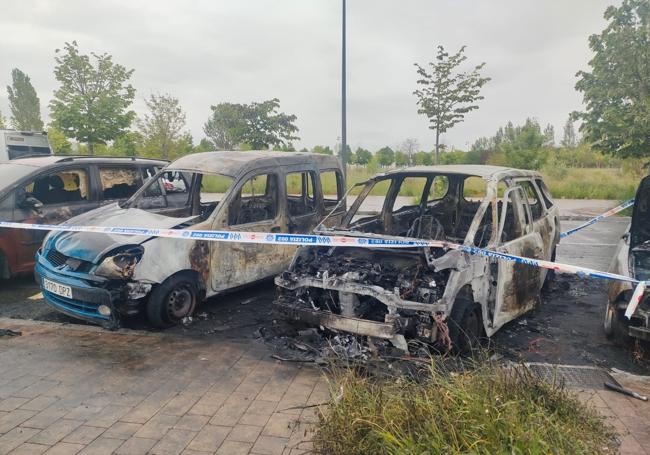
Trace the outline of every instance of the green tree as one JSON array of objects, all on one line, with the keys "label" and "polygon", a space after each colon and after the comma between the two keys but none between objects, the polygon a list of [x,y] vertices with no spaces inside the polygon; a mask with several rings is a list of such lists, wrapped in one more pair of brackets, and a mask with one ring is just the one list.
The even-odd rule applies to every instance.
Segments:
[{"label": "green tree", "polygon": [[48,130],[48,140],[54,154],[62,154],[67,155],[72,154],[72,145],[68,140],[63,132],[51,126]]},{"label": "green tree", "polygon": [[547,138],[541,130],[540,124],[536,120],[528,118],[523,126],[514,128],[512,140],[505,142],[500,146],[500,150],[504,153],[507,166],[524,169],[539,169],[545,164],[547,157],[546,151],[542,149]]},{"label": "green tree", "polygon": [[396,165],[400,167],[408,166],[410,164],[408,155],[405,153],[401,151],[396,151],[394,154],[394,160]]},{"label": "green tree", "polygon": [[74,41],[70,43],[65,43],[64,50],[56,49],[56,59],[55,76],[60,85],[54,93],[54,98],[50,103],[51,115],[55,126],[64,132],[66,136],[87,144],[89,155],[94,154],[94,144],[105,144],[125,133],[135,117],[135,112],[128,110],[135,96],[135,90],[128,82],[134,70],[127,70],[124,66],[114,63],[111,55],[92,53],[88,55],[80,54],[78,44]]},{"label": "green tree", "polygon": [[183,145],[181,141],[186,120],[185,114],[179,103],[178,99],[168,94],[162,95],[155,95],[151,94],[149,98],[145,100],[145,104],[149,112],[137,121],[139,131],[143,137],[145,147],[150,150],[158,150],[159,156],[166,160],[180,156],[179,153]]},{"label": "green tree", "polygon": [[368,165],[372,159],[372,154],[369,150],[359,147],[355,150],[354,157],[354,163],[360,165]]},{"label": "green tree", "polygon": [[329,146],[325,146],[317,145],[313,147],[312,152],[314,153],[330,155],[334,155],[332,150]]},{"label": "green tree", "polygon": [[574,122],[570,117],[564,125],[563,134],[563,138],[561,142],[562,147],[569,148],[575,148],[577,145],[577,138],[576,133],[574,127]]},{"label": "green tree", "polygon": [[589,39],[589,46],[595,55],[589,63],[591,70],[577,72],[579,78],[575,88],[582,93],[586,108],[584,112],[575,112],[573,117],[582,121],[580,129],[584,139],[593,145],[596,149],[622,157],[640,157],[650,155],[650,2],[646,0],[624,0],[619,7],[611,6],[606,9],[604,18],[610,22],[601,33],[592,35]]},{"label": "green tree", "polygon": [[394,163],[395,157],[394,151],[389,147],[386,146],[380,149],[376,152],[376,158],[378,163],[382,166],[388,166]]},{"label": "green tree", "polygon": [[545,128],[543,133],[544,135],[544,146],[547,147],[554,147],[555,145],[555,134],[554,127],[553,125],[549,123]]},{"label": "green tree", "polygon": [[484,98],[480,93],[481,88],[491,79],[487,77],[481,77],[480,73],[486,63],[481,63],[469,71],[458,71],[459,66],[468,58],[464,55],[465,46],[461,47],[459,51],[451,56],[442,46],[438,46],[436,61],[428,63],[429,70],[415,62],[420,79],[416,82],[422,87],[413,93],[417,96],[418,113],[426,115],[430,124],[429,128],[435,131],[436,137],[436,163],[438,163],[440,147],[440,136],[457,124],[463,121],[466,114],[473,110],[478,109],[476,102]]},{"label": "green tree", "polygon": [[194,148],[194,152],[197,153],[212,151],[214,150],[214,146],[212,142],[206,138],[202,138],[200,142]]},{"label": "green tree", "polygon": [[419,151],[414,154],[415,164],[418,165],[430,165],[433,163],[432,158],[432,154],[423,151]]},{"label": "green tree", "polygon": [[254,149],[266,149],[287,146],[294,140],[300,140],[295,134],[299,131],[295,124],[297,116],[278,112],[281,103],[275,98],[270,100],[261,102],[254,102],[250,104],[222,103],[211,107],[212,115],[204,125],[204,131],[206,135],[215,145],[219,149],[243,149],[245,144]]},{"label": "green tree", "polygon": [[5,117],[3,115],[1,111],[0,112],[0,129],[5,129],[6,127],[5,121]]},{"label": "green tree", "polygon": [[133,131],[128,131],[114,139],[112,146],[110,147],[109,154],[117,156],[138,156],[143,153],[143,148],[144,138],[139,132]]},{"label": "green tree", "polygon": [[40,101],[32,84],[29,77],[19,69],[15,68],[11,71],[12,81],[12,85],[7,87],[8,96],[11,115],[11,123],[14,129],[25,131],[43,131],[43,123],[40,112]]}]

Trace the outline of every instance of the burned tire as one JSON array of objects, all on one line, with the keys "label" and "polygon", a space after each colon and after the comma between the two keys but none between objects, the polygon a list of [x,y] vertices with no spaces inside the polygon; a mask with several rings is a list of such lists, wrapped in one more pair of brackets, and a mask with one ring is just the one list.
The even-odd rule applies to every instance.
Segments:
[{"label": "burned tire", "polygon": [[483,332],[483,325],[480,305],[467,298],[462,298],[455,301],[448,321],[449,335],[452,342],[452,347],[455,353],[463,355],[467,355],[478,349],[481,343]]},{"label": "burned tire", "polygon": [[[547,271],[544,282],[542,287],[542,291],[548,291],[552,282],[554,281],[555,277],[555,271],[553,270],[547,270]],[[550,260],[551,262],[555,262],[556,260],[556,245],[553,249]]]},{"label": "burned tire", "polygon": [[606,337],[618,344],[622,344],[623,345],[628,344],[631,338],[628,333],[628,324],[624,316],[624,312],[614,306],[607,304],[606,307],[604,323],[604,329]]},{"label": "burned tire", "polygon": [[198,287],[195,279],[188,275],[182,274],[178,274],[168,279],[152,291],[146,307],[147,317],[150,323],[157,328],[168,328],[181,322],[183,318],[192,314],[197,304]]}]

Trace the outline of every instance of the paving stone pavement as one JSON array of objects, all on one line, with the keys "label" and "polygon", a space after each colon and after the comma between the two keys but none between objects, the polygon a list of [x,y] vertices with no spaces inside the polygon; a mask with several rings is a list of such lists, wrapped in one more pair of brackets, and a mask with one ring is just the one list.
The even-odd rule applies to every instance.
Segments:
[{"label": "paving stone pavement", "polygon": [[[0,338],[0,455],[38,454],[123,455],[277,454],[292,455],[311,452],[312,425],[317,420],[317,408],[308,406],[325,402],[328,397],[327,383],[319,371],[273,360],[263,343],[255,341],[200,339],[130,331],[108,332],[100,328],[25,321],[11,321],[0,318],[0,327],[22,331],[22,336]],[[622,441],[619,453],[627,455],[650,454],[650,404],[610,391],[578,390],[578,397],[596,408],[619,433]],[[626,375],[617,375],[620,384],[650,396],[650,380]]]},{"label": "paving stone pavement", "polygon": [[98,328],[23,321],[6,323],[4,319],[0,327],[23,331],[21,337],[0,337],[0,455],[33,454],[153,454],[157,455],[178,454],[300,454],[310,450],[311,424],[316,418],[316,408],[303,406],[325,402],[328,395],[327,385],[319,371],[273,360],[262,342],[254,341],[191,339],[176,336],[125,331],[109,332]]}]

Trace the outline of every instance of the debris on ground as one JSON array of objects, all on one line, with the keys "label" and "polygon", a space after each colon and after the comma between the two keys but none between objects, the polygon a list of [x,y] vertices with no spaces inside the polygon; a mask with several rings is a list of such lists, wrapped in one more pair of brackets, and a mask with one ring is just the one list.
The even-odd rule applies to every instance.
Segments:
[{"label": "debris on ground", "polygon": [[0,329],[0,337],[5,336],[13,337],[16,336],[21,336],[22,334],[22,332],[9,329]]}]

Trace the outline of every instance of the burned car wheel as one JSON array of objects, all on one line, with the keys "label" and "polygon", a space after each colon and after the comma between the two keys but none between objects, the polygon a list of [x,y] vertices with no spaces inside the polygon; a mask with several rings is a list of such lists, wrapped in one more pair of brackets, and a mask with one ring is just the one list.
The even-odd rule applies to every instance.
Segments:
[{"label": "burned car wheel", "polygon": [[166,328],[179,323],[184,318],[192,314],[196,305],[197,299],[197,286],[193,279],[184,275],[177,275],[169,279],[155,289],[151,294],[147,307],[147,315],[148,319],[153,326],[160,328]]},{"label": "burned car wheel", "polygon": [[462,298],[456,301],[452,310],[448,321],[449,335],[452,342],[452,348],[456,353],[464,355],[470,354],[479,347],[483,332],[483,326],[480,306],[469,299]]},{"label": "burned car wheel", "polygon": [[618,309],[614,306],[607,304],[606,307],[606,311],[604,323],[604,329],[607,338],[620,344],[626,344],[629,342],[630,338],[628,334],[628,325],[624,318],[623,311]]}]

